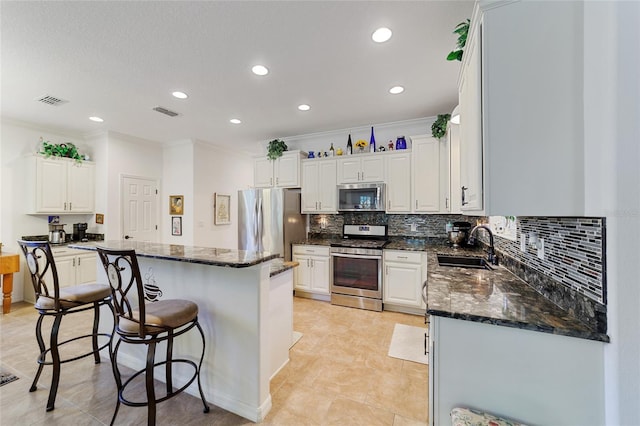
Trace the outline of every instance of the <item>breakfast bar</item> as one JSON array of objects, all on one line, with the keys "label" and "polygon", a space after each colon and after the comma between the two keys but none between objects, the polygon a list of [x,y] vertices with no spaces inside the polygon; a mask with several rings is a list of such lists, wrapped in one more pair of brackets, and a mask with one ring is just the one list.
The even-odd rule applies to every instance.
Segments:
[{"label": "breakfast bar", "polygon": [[[279,267],[280,279],[270,277],[277,254],[226,249],[125,241],[105,241],[97,243],[72,244],[71,248],[95,251],[99,247],[117,250],[136,250],[142,279],[147,291],[147,298],[192,300],[198,304],[200,322],[205,333],[206,347],[201,373],[202,385],[207,401],[255,422],[263,421],[271,407],[269,380],[288,360],[288,350],[291,343],[292,293],[292,271]],[[200,338],[185,335],[175,341],[174,353],[198,356],[201,350]],[[139,353],[128,347],[122,347],[119,358],[125,366],[140,370],[145,357],[144,351]],[[98,282],[107,282],[103,267],[98,259]],[[174,378],[187,377],[188,372],[175,369]],[[198,395],[197,385],[193,383],[186,391],[191,394]],[[112,325],[104,315],[100,326],[108,329]]]}]

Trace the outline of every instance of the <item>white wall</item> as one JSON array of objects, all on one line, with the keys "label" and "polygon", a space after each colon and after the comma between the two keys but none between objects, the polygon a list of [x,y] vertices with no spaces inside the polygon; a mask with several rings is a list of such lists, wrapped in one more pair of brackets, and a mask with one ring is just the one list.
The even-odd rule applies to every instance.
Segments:
[{"label": "white wall", "polygon": [[[253,186],[253,159],[246,154],[219,147],[196,142],[194,164],[195,175],[194,180],[194,235],[194,245],[234,249],[238,249],[237,236],[238,224],[237,220],[238,190],[245,189]],[[213,199],[214,193],[222,194],[231,196],[230,209],[231,225],[214,225]]]},{"label": "white wall", "polygon": [[640,425],[640,285],[638,277],[640,229],[640,112],[640,26],[640,2],[584,2],[584,94],[586,215],[606,216],[608,327],[611,343],[605,346],[605,390],[606,424],[611,425]]},{"label": "white wall", "polygon": [[[192,140],[185,140],[166,146],[163,151],[163,184],[160,198],[161,224],[161,242],[167,244],[194,245],[193,225],[195,216],[194,199],[194,145]],[[169,195],[182,195],[184,203],[184,213],[182,217],[182,236],[173,236],[171,232],[171,217],[169,213]]]}]

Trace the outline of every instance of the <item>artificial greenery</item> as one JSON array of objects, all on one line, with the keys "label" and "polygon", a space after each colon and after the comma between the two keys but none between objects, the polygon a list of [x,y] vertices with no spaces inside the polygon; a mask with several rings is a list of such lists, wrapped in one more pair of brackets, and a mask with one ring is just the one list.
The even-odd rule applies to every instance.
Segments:
[{"label": "artificial greenery", "polygon": [[270,159],[274,160],[282,156],[284,151],[287,151],[288,147],[284,141],[277,139],[273,139],[275,140],[270,141],[268,145],[267,152],[268,150],[267,157]]},{"label": "artificial greenery", "polygon": [[431,128],[432,132],[432,136],[438,139],[442,138],[446,134],[447,126],[448,122],[450,118],[450,114],[439,114],[436,119]]},{"label": "artificial greenery", "polygon": [[457,45],[457,49],[449,53],[446,60],[456,60],[461,61],[463,54],[463,49],[466,45],[467,37],[470,25],[470,20],[468,19],[464,22],[457,25],[453,33],[458,35]]},{"label": "artificial greenery", "polygon": [[76,162],[80,162],[84,159],[83,155],[79,153],[75,145],[70,142],[58,144],[50,143],[49,141],[45,141],[41,139],[42,143],[42,150],[39,152],[47,157],[53,156],[69,158],[76,160]]}]

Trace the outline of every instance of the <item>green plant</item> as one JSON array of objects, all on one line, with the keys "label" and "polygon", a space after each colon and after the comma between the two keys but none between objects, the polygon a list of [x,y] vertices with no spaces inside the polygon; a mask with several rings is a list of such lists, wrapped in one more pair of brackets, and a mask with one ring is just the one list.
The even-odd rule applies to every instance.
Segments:
[{"label": "green plant", "polygon": [[277,139],[273,139],[275,140],[270,141],[267,148],[267,158],[274,160],[282,156],[283,152],[287,151],[288,147],[284,141]]},{"label": "green plant", "polygon": [[442,138],[446,134],[447,126],[448,122],[450,118],[450,114],[439,114],[436,119],[431,128],[432,132],[432,136],[438,139]]},{"label": "green plant", "polygon": [[464,22],[457,25],[453,33],[458,35],[457,45],[457,49],[449,53],[446,60],[456,60],[461,61],[463,54],[463,49],[466,45],[467,37],[470,25],[470,20],[468,19]]},{"label": "green plant", "polygon": [[82,162],[84,156],[79,153],[76,147],[73,143],[69,142],[60,144],[55,144],[45,141],[41,137],[42,145],[42,150],[39,152],[47,157],[53,156],[69,158],[75,159],[78,162]]}]

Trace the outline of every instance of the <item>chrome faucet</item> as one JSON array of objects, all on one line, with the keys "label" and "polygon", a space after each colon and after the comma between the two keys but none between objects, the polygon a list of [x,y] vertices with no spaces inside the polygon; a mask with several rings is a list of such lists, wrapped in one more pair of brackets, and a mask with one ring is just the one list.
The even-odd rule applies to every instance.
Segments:
[{"label": "chrome faucet", "polygon": [[497,257],[495,253],[494,244],[494,239],[493,234],[490,228],[486,225],[477,225],[470,231],[467,243],[469,245],[475,244],[475,239],[474,235],[476,231],[480,228],[484,229],[489,234],[489,238],[490,242],[489,247],[487,250],[487,258],[488,262],[494,265],[498,265],[498,261]]}]

